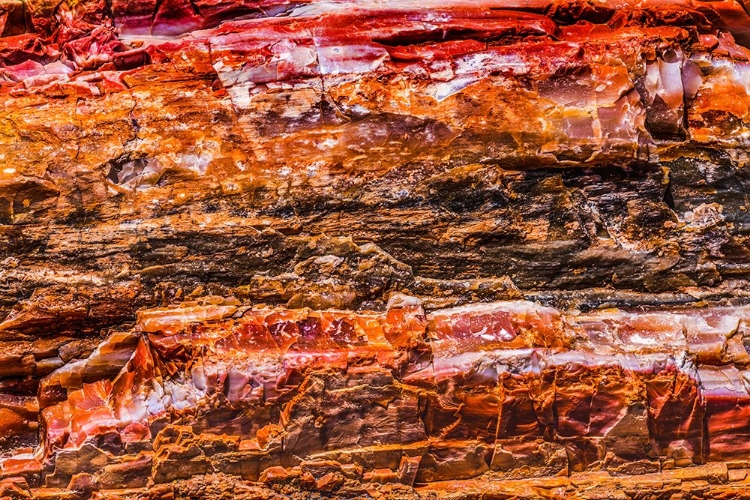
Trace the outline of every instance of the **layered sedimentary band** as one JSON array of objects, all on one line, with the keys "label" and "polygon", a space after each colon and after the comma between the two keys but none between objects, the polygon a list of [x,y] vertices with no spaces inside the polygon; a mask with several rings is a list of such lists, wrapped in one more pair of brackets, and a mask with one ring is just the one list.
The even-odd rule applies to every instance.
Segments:
[{"label": "layered sedimentary band", "polygon": [[[456,279],[500,280],[507,275],[522,291],[560,291],[606,287],[635,292],[674,293],[693,287],[724,291],[746,283],[748,273],[747,148],[749,50],[741,44],[745,15],[738,2],[680,3],[643,2],[637,8],[581,7],[565,4],[516,10],[511,4],[429,5],[312,4],[276,18],[234,20],[175,38],[117,36],[118,26],[102,28],[113,41],[80,37],[82,57],[55,38],[88,21],[85,12],[55,10],[56,35],[27,34],[1,38],[3,120],[0,213],[4,311],[36,292],[123,296],[120,286],[140,292],[139,307],[152,304],[162,282],[190,288],[211,283],[232,289],[255,282],[250,298],[284,304],[295,297],[326,295],[328,303],[306,303],[316,307],[358,307],[362,302],[386,300],[387,290],[413,292],[429,279],[449,288]],[[350,260],[368,259],[354,245],[310,243],[321,234],[373,245],[385,253],[375,271],[341,272],[334,293],[315,291],[321,262],[308,259],[331,254]]]},{"label": "layered sedimentary band", "polygon": [[313,495],[401,498],[571,497],[592,498],[697,496],[734,499],[747,488],[750,465],[749,251],[750,17],[742,1],[339,1],[67,1],[60,3],[7,0],[0,10],[0,496],[50,498],[309,498]]},{"label": "layered sedimentary band", "polygon": [[[382,313],[252,307],[215,297],[198,304],[142,311],[133,331],[111,336],[83,363],[70,363],[40,380],[38,407],[7,404],[1,423],[4,435],[35,436],[36,411],[40,410],[41,444],[32,452],[0,461],[3,477],[23,478],[30,487],[55,492],[54,488],[141,489],[217,471],[253,482],[303,482],[302,489],[326,491],[346,485],[350,493],[366,491],[368,483],[396,483],[414,487],[438,481],[485,478],[491,489],[492,481],[603,470],[618,474],[642,474],[713,462],[747,464],[750,403],[749,308],[723,307],[648,312],[602,311],[585,315],[567,314],[526,301],[508,301],[437,310],[427,314],[413,297],[395,296],[390,308]],[[111,367],[121,367],[113,377]]]}]

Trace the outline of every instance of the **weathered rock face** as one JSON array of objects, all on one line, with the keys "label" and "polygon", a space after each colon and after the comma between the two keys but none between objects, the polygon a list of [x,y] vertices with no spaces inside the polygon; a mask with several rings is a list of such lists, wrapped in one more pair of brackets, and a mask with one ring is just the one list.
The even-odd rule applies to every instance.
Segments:
[{"label": "weathered rock face", "polygon": [[750,171],[750,15],[743,1],[481,1],[93,1],[52,3],[10,0],[0,6],[0,457],[0,496],[51,498],[308,498],[317,496],[407,498],[568,497],[604,498],[743,497],[750,468]]}]

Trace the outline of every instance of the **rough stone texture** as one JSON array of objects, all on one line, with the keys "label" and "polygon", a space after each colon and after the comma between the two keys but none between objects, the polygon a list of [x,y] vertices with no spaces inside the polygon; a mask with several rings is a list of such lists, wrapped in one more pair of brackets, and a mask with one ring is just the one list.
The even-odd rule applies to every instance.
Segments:
[{"label": "rough stone texture", "polygon": [[479,1],[95,1],[8,1],[0,4],[0,444],[0,498],[88,498],[746,498],[750,465],[750,199],[750,15],[745,1]]}]

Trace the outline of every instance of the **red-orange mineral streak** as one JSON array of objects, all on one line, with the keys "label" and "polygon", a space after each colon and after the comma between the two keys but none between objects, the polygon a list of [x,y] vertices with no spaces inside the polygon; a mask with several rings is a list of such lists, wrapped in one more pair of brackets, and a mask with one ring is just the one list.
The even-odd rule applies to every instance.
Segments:
[{"label": "red-orange mineral streak", "polygon": [[[243,478],[255,481],[273,467],[291,467],[300,460],[333,460],[371,473],[389,463],[395,478],[408,484],[471,478],[490,471],[517,476],[602,469],[621,473],[656,472],[666,463],[695,464],[742,459],[748,450],[736,441],[750,431],[745,416],[750,410],[746,373],[725,364],[733,359],[728,342],[746,328],[750,313],[746,308],[720,308],[653,313],[603,312],[577,317],[521,300],[445,309],[426,314],[419,305],[402,305],[381,313],[271,309],[213,305],[142,311],[135,329],[143,336],[117,377],[83,384],[63,401],[41,410],[43,441],[33,457],[5,459],[2,471],[36,480],[46,472],[47,482],[66,482],[80,465],[101,479],[100,469],[147,458],[158,483],[192,476],[199,469],[184,468],[181,459],[207,472],[232,464]],[[693,360],[710,345],[719,356],[696,367]]]}]

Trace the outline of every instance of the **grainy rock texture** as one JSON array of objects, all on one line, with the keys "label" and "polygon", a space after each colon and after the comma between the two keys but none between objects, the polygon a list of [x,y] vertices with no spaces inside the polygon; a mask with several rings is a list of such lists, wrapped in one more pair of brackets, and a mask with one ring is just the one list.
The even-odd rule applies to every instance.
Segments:
[{"label": "grainy rock texture", "polygon": [[750,498],[750,50],[750,5],[740,0],[560,0],[426,1],[8,0],[0,4],[0,421],[0,498],[262,498]]}]

